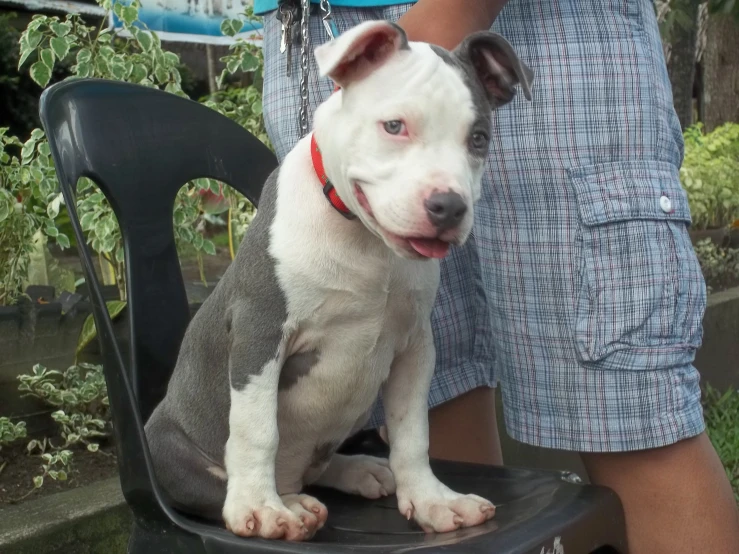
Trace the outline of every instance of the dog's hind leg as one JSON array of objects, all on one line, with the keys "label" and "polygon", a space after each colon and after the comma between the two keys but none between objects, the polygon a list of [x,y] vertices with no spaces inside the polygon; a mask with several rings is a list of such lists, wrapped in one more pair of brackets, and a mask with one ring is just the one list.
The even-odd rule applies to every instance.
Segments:
[{"label": "dog's hind leg", "polygon": [[176,509],[212,520],[222,521],[221,515],[226,495],[226,472],[222,464],[214,460],[193,443],[180,426],[166,417],[154,416],[147,426],[147,436],[157,478]]},{"label": "dog's hind leg", "polygon": [[323,474],[316,480],[315,484],[336,489],[349,494],[356,494],[371,499],[375,499],[395,493],[395,481],[387,459],[364,455],[349,455],[335,454]]}]

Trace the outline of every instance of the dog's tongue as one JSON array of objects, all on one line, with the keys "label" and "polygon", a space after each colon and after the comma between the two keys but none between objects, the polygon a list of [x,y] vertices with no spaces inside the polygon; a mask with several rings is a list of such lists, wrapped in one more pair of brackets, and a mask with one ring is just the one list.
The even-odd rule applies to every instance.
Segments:
[{"label": "dog's tongue", "polygon": [[425,239],[419,238],[417,239],[409,239],[409,243],[414,250],[423,256],[429,258],[435,258],[440,259],[446,256],[450,247],[449,243],[436,239]]}]

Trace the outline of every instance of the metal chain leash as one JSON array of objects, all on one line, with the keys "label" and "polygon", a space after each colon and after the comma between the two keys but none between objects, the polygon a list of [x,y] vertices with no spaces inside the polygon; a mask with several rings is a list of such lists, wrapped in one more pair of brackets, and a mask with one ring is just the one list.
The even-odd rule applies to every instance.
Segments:
[{"label": "metal chain leash", "polygon": [[[299,118],[302,137],[308,133],[308,118],[309,100],[308,93],[309,63],[308,52],[310,44],[309,33],[310,0],[301,0],[301,40],[302,44],[300,61],[301,71],[300,89],[301,103]],[[320,8],[323,13],[322,22],[330,40],[334,40],[339,34],[336,25],[331,16],[332,9],[329,0],[320,0]]]},{"label": "metal chain leash", "polygon": [[299,118],[302,137],[306,135],[308,131],[308,99],[309,58],[308,60],[309,39],[310,0],[301,0],[302,9],[301,10],[301,42],[302,42],[300,63],[301,67],[300,93],[301,99],[301,105]]}]

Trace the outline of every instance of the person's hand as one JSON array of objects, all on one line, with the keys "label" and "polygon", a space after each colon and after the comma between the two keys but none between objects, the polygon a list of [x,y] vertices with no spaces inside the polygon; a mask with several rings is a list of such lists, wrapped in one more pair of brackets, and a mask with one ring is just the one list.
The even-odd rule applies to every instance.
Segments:
[{"label": "person's hand", "polygon": [[414,41],[426,42],[440,46],[450,50],[457,46],[465,37],[474,32],[489,29],[493,22],[504,6],[507,0],[420,0],[409,9],[397,22],[407,33],[409,40]]}]

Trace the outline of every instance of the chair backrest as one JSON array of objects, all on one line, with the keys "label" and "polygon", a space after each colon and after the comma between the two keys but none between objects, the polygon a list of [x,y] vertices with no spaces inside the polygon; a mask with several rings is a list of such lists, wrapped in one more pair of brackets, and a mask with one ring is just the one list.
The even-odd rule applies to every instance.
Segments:
[{"label": "chair backrest", "polygon": [[[121,483],[129,503],[134,498],[146,512],[159,509],[153,502],[156,491],[142,424],[164,395],[190,315],[175,244],[173,218],[174,197],[185,183],[197,178],[210,177],[234,187],[256,205],[264,182],[277,165],[276,158],[260,141],[234,122],[201,104],[154,89],[125,83],[91,79],[64,81],[46,90],[41,97],[40,112],[61,187],[76,236],[91,297],[121,459]],[[124,360],[117,342],[75,208],[76,183],[83,176],[95,181],[110,203],[121,227],[126,261],[127,309],[130,320],[130,360]],[[142,475],[142,465],[146,466],[149,476]]]}]

